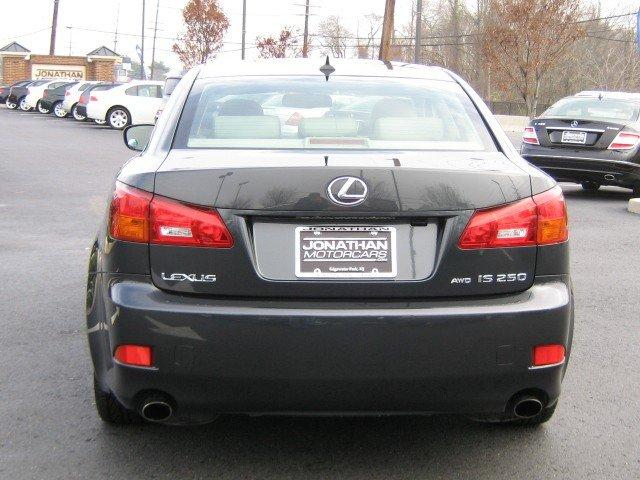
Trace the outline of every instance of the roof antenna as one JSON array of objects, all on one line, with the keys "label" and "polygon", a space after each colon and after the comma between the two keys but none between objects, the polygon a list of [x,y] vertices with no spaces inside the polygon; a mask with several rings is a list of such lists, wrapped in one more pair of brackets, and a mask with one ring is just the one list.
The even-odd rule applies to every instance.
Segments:
[{"label": "roof antenna", "polygon": [[335,69],[330,63],[329,57],[327,54],[325,65],[321,66],[320,71],[325,75],[326,81],[328,81],[331,74],[335,73]]},{"label": "roof antenna", "polygon": [[599,93],[598,98],[600,101],[604,98],[603,97],[602,93]]}]

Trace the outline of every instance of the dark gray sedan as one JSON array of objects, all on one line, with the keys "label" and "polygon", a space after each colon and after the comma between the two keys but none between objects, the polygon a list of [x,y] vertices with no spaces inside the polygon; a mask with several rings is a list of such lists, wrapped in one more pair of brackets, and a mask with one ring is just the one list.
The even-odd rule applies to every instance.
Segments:
[{"label": "dark gray sedan", "polygon": [[328,415],[457,413],[481,420],[537,425],[550,419],[557,405],[570,351],[573,326],[573,301],[569,275],[567,215],[562,192],[553,179],[522,160],[474,90],[456,75],[440,68],[372,61],[319,62],[307,59],[199,66],[191,70],[178,84],[156,126],[136,125],[125,130],[126,145],[142,153],[126,162],[115,181],[107,212],[91,250],[87,288],[87,322],[98,413],[108,423],[130,423],[145,420],[175,424],[208,422],[225,413]]}]

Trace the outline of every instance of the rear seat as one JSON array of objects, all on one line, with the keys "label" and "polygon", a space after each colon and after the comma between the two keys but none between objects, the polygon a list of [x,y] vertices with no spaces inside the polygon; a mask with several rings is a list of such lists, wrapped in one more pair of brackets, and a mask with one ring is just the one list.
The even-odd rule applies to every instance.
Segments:
[{"label": "rear seat", "polygon": [[213,133],[213,138],[238,139],[279,139],[281,136],[281,127],[279,118],[276,116],[219,116],[214,118]]},{"label": "rear seat", "polygon": [[317,137],[358,137],[358,124],[356,120],[348,118],[342,118],[322,117],[320,118],[306,118],[300,121],[299,125],[298,134],[300,138]]},{"label": "rear seat", "polygon": [[443,122],[440,118],[424,117],[412,117],[408,118],[400,117],[383,117],[377,119],[374,125],[372,139],[386,141],[443,141],[445,132]]}]

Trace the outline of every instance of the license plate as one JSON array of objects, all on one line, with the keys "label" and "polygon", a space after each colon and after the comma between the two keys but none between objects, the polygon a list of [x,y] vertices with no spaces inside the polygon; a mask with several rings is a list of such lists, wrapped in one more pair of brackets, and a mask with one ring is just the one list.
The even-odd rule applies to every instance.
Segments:
[{"label": "license plate", "polygon": [[295,228],[295,275],[301,278],[392,278],[397,275],[396,256],[396,228],[387,226],[309,226]]},{"label": "license plate", "polygon": [[587,137],[587,133],[578,131],[562,131],[561,143],[580,144],[585,144]]}]

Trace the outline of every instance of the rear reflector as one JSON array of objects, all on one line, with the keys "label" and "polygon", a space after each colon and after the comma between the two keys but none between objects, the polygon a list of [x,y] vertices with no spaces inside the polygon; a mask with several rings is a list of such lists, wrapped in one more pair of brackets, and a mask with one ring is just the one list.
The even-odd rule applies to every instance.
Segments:
[{"label": "rear reflector", "polygon": [[89,101],[96,101],[99,99],[95,96],[91,95],[89,99]]},{"label": "rear reflector", "polygon": [[529,126],[525,128],[523,133],[522,138],[523,143],[535,145],[540,145],[536,132],[534,127]]},{"label": "rear reflector", "polygon": [[563,242],[568,239],[567,216],[565,201],[560,186],[556,187],[533,197],[524,199],[507,205],[478,211],[474,213],[459,240],[459,248],[464,249],[476,249],[514,247],[544,245]]},{"label": "rear reflector", "polygon": [[120,345],[115,349],[114,358],[119,362],[128,365],[149,367],[152,366],[152,350],[150,346],[134,345]]},{"label": "rear reflector", "polygon": [[608,149],[611,150],[629,150],[635,148],[640,142],[640,134],[633,133],[629,132],[624,132],[620,131],[609,146]]},{"label": "rear reflector", "polygon": [[548,345],[543,345],[535,346],[533,350],[533,366],[537,367],[563,363],[565,356],[565,348],[563,345],[555,344],[550,344]]},{"label": "rear reflector", "polygon": [[165,245],[219,248],[229,248],[233,246],[233,238],[216,209],[185,204],[165,197],[155,196],[148,192],[117,182],[110,208],[109,233],[112,238],[125,241]]}]

